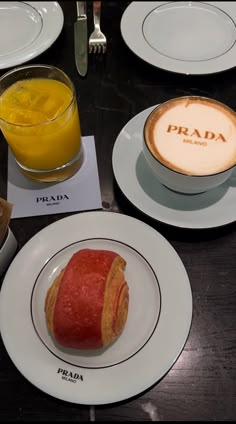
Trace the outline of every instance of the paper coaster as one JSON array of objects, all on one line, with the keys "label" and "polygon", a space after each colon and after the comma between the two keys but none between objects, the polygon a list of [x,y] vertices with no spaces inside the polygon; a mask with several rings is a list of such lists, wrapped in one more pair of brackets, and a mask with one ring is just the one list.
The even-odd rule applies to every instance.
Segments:
[{"label": "paper coaster", "polygon": [[78,172],[72,177],[64,182],[56,183],[40,183],[32,181],[24,176],[21,172],[10,150],[8,152],[8,173],[7,200],[14,205],[11,218],[16,218],[63,213],[98,209],[102,208],[101,195],[98,172],[94,136],[88,136],[82,138],[84,153],[84,160],[82,165]]}]

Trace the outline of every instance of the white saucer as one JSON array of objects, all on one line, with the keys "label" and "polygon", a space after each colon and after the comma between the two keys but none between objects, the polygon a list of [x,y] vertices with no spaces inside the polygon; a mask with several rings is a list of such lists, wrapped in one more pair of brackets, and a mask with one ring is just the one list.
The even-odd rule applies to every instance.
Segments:
[{"label": "white saucer", "polygon": [[[22,248],[13,261],[6,274],[0,293],[0,325],[1,335],[8,354],[19,371],[35,386],[54,397],[70,402],[91,405],[106,404],[120,401],[136,395],[149,388],[167,373],[179,356],[186,342],[190,329],[192,317],[192,296],[190,283],[184,265],[175,250],[165,238],[151,227],[133,218],[121,214],[101,211],[97,212],[85,212],[62,219],[48,226],[38,233]],[[129,287],[129,305],[128,318],[121,336],[111,345],[105,349],[85,351],[65,348],[56,344],[48,333],[44,310],[45,296],[55,277],[73,254],[83,248],[104,249],[116,251],[126,260],[125,276]]]},{"label": "white saucer", "polygon": [[138,56],[147,62],[157,67],[178,73],[191,74],[208,74],[225,70],[234,67],[236,63],[236,2],[210,2],[184,1],[166,2],[132,2],[125,11],[121,20],[121,32],[124,40],[129,48]]},{"label": "white saucer", "polygon": [[34,58],[49,48],[59,35],[62,29],[64,21],[64,16],[61,8],[58,2],[42,2],[35,1],[31,2],[0,2],[0,69],[3,69],[21,64]]},{"label": "white saucer", "polygon": [[142,150],[142,140],[144,123],[147,117],[157,105],[143,111],[130,120],[121,131],[117,138],[113,149],[112,160],[113,169],[116,180],[120,188],[129,201],[136,207],[148,216],[164,223],[178,227],[193,229],[210,228],[222,226],[236,221],[236,169],[229,180],[217,188],[202,194],[192,195],[184,195],[176,193],[163,186],[149,168],[146,163]]}]

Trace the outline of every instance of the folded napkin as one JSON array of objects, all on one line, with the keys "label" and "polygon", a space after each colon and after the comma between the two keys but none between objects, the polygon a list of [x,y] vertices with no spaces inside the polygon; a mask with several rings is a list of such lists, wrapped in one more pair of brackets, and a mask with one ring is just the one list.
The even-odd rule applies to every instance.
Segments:
[{"label": "folded napkin", "polygon": [[13,205],[5,200],[1,198],[0,199],[0,246],[1,246],[8,228],[9,223],[11,216]]}]

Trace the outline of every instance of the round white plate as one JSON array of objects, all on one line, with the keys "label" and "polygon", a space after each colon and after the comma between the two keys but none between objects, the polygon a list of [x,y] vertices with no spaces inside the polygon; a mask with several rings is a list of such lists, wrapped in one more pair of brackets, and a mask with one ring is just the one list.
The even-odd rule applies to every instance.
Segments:
[{"label": "round white plate", "polygon": [[[22,249],[14,259],[5,277],[0,294],[0,316],[1,336],[11,359],[20,372],[32,383],[45,392],[57,398],[75,403],[91,405],[112,403],[126,399],[140,393],[154,384],[170,369],[182,351],[190,330],[192,315],[192,295],[189,280],[184,266],[176,252],[166,239],[152,228],[138,220],[121,214],[101,211],[97,212],[87,212],[65,218],[47,227],[34,236]],[[90,351],[66,349],[55,344],[47,331],[44,312],[44,305],[46,293],[53,280],[75,251],[85,247],[89,248],[113,250],[122,255],[127,263],[125,273],[129,288],[130,298],[128,318],[123,333],[114,343],[105,349]]]},{"label": "round white plate", "polygon": [[0,2],[0,69],[3,69],[21,64],[34,58],[49,48],[59,35],[62,29],[64,21],[64,16],[61,8],[58,2],[43,2],[34,1],[30,2]]},{"label": "round white plate", "polygon": [[193,195],[189,195],[179,194],[170,190],[160,183],[158,179],[150,169],[147,164],[144,156],[142,150],[143,126],[148,116],[157,105],[143,111],[130,120],[118,135],[113,149],[112,160],[113,169],[116,180],[120,188],[130,202],[145,214],[161,222],[178,227],[195,229],[212,228],[222,226],[236,221],[236,210],[234,205],[236,204],[236,169],[233,173],[230,179],[217,188],[204,193]]},{"label": "round white plate", "polygon": [[126,44],[136,55],[152,65],[172,72],[187,74],[208,74],[222,71],[234,67],[236,63],[236,2],[207,2],[185,1],[161,2],[132,2],[124,12],[121,21],[121,33]]}]

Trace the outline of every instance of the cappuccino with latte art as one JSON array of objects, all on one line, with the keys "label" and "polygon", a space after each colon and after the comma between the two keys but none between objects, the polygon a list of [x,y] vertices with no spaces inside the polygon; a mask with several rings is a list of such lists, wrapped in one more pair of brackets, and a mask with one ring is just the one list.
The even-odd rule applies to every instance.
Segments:
[{"label": "cappuccino with latte art", "polygon": [[145,147],[156,160],[166,167],[174,171],[185,175],[200,176],[218,174],[234,166],[236,162],[236,117],[235,112],[228,107],[212,99],[201,97],[190,96],[173,99],[155,108],[146,121],[144,128],[144,139]]}]

